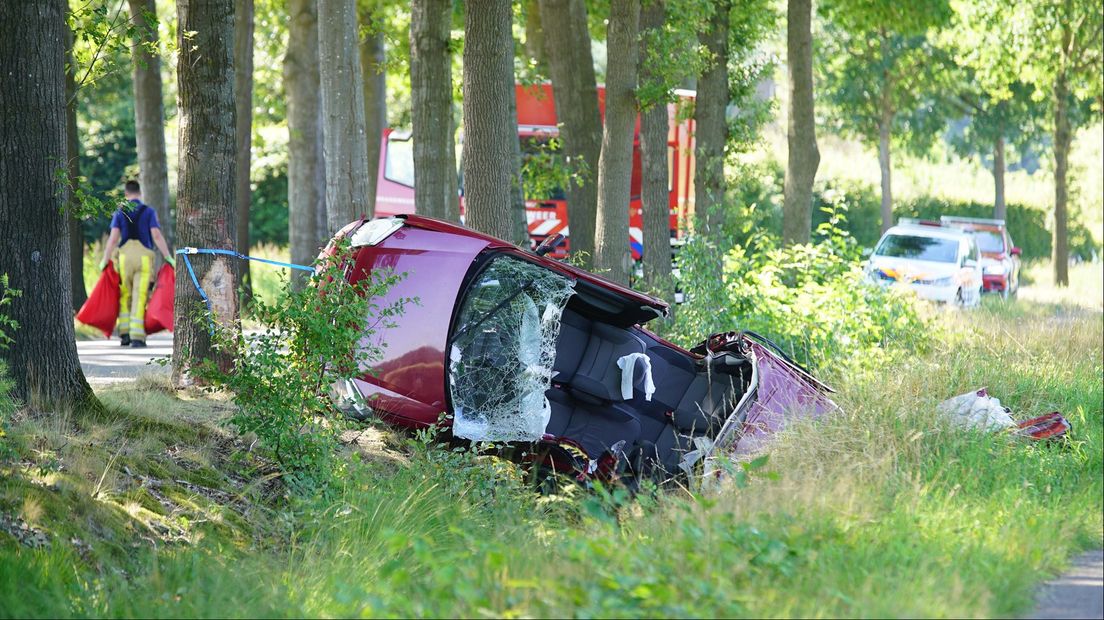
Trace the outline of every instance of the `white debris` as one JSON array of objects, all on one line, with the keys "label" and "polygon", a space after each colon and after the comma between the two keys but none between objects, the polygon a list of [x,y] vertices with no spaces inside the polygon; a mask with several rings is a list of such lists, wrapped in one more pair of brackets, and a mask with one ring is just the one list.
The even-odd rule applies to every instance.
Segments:
[{"label": "white debris", "polygon": [[618,359],[617,364],[622,373],[621,380],[621,394],[623,399],[628,400],[632,398],[635,379],[635,370],[639,361],[643,374],[643,387],[646,401],[650,401],[655,390],[650,359],[643,353],[630,353]]},{"label": "white debris", "polygon": [[949,399],[939,404],[937,410],[950,423],[961,428],[995,431],[1018,426],[1012,418],[1009,409],[1002,406],[998,399],[989,395],[983,387],[983,389],[966,393]]}]

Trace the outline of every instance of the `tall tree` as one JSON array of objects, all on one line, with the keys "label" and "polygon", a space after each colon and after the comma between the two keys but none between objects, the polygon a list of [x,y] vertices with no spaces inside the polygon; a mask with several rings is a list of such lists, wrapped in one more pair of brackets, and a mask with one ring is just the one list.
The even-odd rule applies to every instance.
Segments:
[{"label": "tall tree", "polygon": [[698,230],[708,233],[718,233],[724,221],[723,204],[726,185],[724,174],[725,147],[728,135],[726,110],[730,97],[728,69],[730,0],[721,0],[713,5],[713,13],[706,28],[700,35],[701,43],[709,56],[709,62],[699,75],[694,117],[695,127],[695,225]]},{"label": "tall tree", "polygon": [[675,290],[670,252],[671,214],[669,186],[670,174],[668,156],[671,115],[668,107],[681,101],[675,91],[681,86],[687,75],[697,75],[704,58],[699,52],[698,33],[708,18],[709,4],[701,0],[645,0],[641,13],[641,43],[637,97],[640,114],[640,147],[643,250],[642,255],[643,287],[659,297],[674,300]]},{"label": "tall tree", "polygon": [[632,260],[629,245],[629,220],[628,207],[630,199],[633,152],[639,46],[638,37],[640,9],[640,0],[611,0],[607,35],[608,61],[607,69],[605,123],[599,165],[595,252],[595,267],[605,271],[605,275],[612,280],[627,286],[632,269]]},{"label": "tall tree", "polygon": [[[978,44],[982,58],[999,58],[1016,75],[1035,86],[1049,101],[1052,127],[1055,191],[1052,237],[1052,254],[1055,282],[1060,286],[1068,285],[1069,244],[1068,233],[1069,189],[1069,155],[1075,129],[1090,118],[1084,111],[1092,101],[1096,107],[1094,116],[1099,117],[1104,96],[1101,74],[1104,70],[1104,14],[1098,2],[1091,0],[1044,0],[1023,4],[1002,0],[987,0],[976,7],[984,31],[991,33]],[[976,63],[982,75],[1004,69]],[[992,83],[1000,80],[982,79],[982,83]]]},{"label": "tall tree", "polygon": [[452,129],[452,88],[450,35],[452,0],[414,0],[411,5],[410,47],[411,110],[413,134],[413,156],[415,175],[415,211],[419,214],[454,221],[459,219],[455,187],[450,181],[456,177],[455,148]]},{"label": "tall tree", "polygon": [[[251,203],[251,187],[250,183],[251,161],[254,30],[254,0],[237,0],[234,27],[234,85],[236,130],[235,143],[236,157],[235,170],[237,222],[236,247],[239,252],[249,255],[251,243],[249,226]],[[250,272],[249,261],[240,261],[238,265],[240,273],[239,278],[243,306],[251,303],[253,293]]]},{"label": "tall tree", "polygon": [[540,75],[544,75],[547,68],[547,56],[545,48],[545,37],[540,15],[539,0],[524,0],[523,4],[525,31],[525,51],[529,61]]},{"label": "tall tree", "polygon": [[66,154],[66,90],[65,86],[66,4],[63,0],[45,0],[33,2],[0,2],[0,24],[11,25],[0,38],[0,231],[0,272],[9,276],[9,287],[23,292],[8,307],[8,315],[19,324],[8,336],[14,341],[0,351],[14,382],[13,396],[38,410],[98,405],[80,367],[75,344],[70,283],[69,250],[65,214],[67,199],[64,165]]},{"label": "tall tree", "polygon": [[[284,77],[288,108],[287,117],[289,131],[288,178],[289,234],[292,263],[309,264],[315,259],[326,235],[325,212],[326,189],[320,90],[317,6],[316,0],[289,0],[289,33],[287,50],[284,61]],[[304,281],[301,276],[292,281],[297,285]]]},{"label": "tall tree", "polygon": [[[178,42],[179,53],[177,66],[180,122],[179,153],[178,243],[184,247],[232,249],[236,239],[236,133],[234,83],[234,0],[178,0]],[[211,360],[225,370],[233,365],[232,351],[213,348],[208,320],[199,309],[204,306],[187,270],[179,269],[176,275],[173,368],[173,383],[182,387],[193,383],[189,371],[202,360]],[[226,329],[238,329],[239,308],[237,270],[231,257],[219,255],[198,255],[191,258],[196,279],[206,292],[213,315],[211,319]]]},{"label": "tall tree", "polygon": [[368,191],[367,136],[365,126],[363,75],[360,65],[355,0],[318,0],[318,11],[321,91],[326,168],[326,198],[329,234],[334,233],[351,221],[363,216],[372,217],[373,213]]},{"label": "tall tree", "polygon": [[787,74],[790,97],[787,124],[788,158],[784,185],[783,236],[784,243],[806,243],[810,240],[811,228],[812,188],[820,158],[815,133],[815,121],[812,68],[812,43],[811,24],[812,0],[789,0],[787,11]]},{"label": "tall tree", "polygon": [[967,70],[954,80],[960,87],[951,99],[955,110],[960,112],[969,121],[960,131],[952,135],[948,144],[962,157],[978,157],[984,164],[987,158],[994,183],[994,219],[1007,219],[1005,177],[1009,152],[1014,156],[1040,149],[1043,145],[1045,102],[1034,101],[1034,87],[1018,81],[1009,85],[1008,98],[997,97],[978,87],[976,73]]},{"label": "tall tree", "polygon": [[560,129],[563,156],[578,179],[565,187],[570,236],[569,245],[571,253],[585,265],[593,264],[597,199],[596,174],[602,141],[602,124],[598,106],[597,90],[584,0],[539,0],[541,22],[543,27],[555,108]]},{"label": "tall tree", "polygon": [[471,0],[466,2],[464,11],[465,43],[463,54],[463,112],[465,133],[464,170],[466,223],[474,229],[504,239],[512,239],[515,231],[512,216],[512,186],[520,176],[512,142],[518,142],[516,117],[511,116],[510,94],[514,89],[512,19],[511,0]]},{"label": "tall tree", "polygon": [[909,4],[889,0],[830,0],[820,5],[830,20],[824,55],[824,94],[832,105],[830,110],[839,130],[857,137],[877,148],[881,178],[881,211],[883,232],[893,225],[892,174],[892,146],[895,141],[919,149],[930,146],[931,137],[943,128],[942,118],[932,112],[931,101],[942,93],[947,59],[929,40],[928,32],[947,23],[951,15],[948,0],[918,0]]},{"label": "tall tree", "polygon": [[71,296],[73,309],[78,310],[88,298],[83,276],[84,242],[82,222],[78,217],[80,207],[75,189],[80,184],[80,149],[77,125],[77,111],[78,105],[76,81],[76,67],[73,54],[73,34],[71,29],[66,28],[66,78],[65,82],[66,112],[66,156],[69,192],[69,200],[66,220],[69,245]]},{"label": "tall tree", "polygon": [[[513,138],[510,142],[511,152],[511,170],[515,173],[510,185],[511,194],[510,221],[512,234],[507,239],[520,247],[529,247],[529,240],[525,196],[521,171],[522,158],[520,137],[515,130]],[[517,108],[516,88],[514,86],[515,77],[511,71],[511,87],[508,93],[508,99],[509,117],[515,122],[512,126],[516,128]]]},{"label": "tall tree", "polygon": [[143,201],[155,209],[161,217],[161,224],[168,243],[174,244],[174,215],[170,203],[163,99],[160,56],[157,50],[158,40],[158,22],[155,0],[129,0],[129,12],[137,35],[133,50],[133,85],[135,108],[135,130],[139,168],[139,179],[142,190]]},{"label": "tall tree", "polygon": [[359,46],[364,93],[366,143],[366,175],[369,212],[374,213],[375,209],[382,135],[387,125],[385,48],[384,43],[384,30],[377,0],[361,0],[359,7],[361,36]]}]

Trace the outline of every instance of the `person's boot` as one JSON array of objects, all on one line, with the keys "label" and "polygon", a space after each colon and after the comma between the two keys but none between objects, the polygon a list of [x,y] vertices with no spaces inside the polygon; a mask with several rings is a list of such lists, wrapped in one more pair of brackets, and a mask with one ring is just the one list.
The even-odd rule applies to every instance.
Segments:
[{"label": "person's boot", "polygon": [[131,345],[131,337],[127,334],[122,334],[120,337],[120,346],[126,347]]},{"label": "person's boot", "polygon": [[133,348],[142,348],[147,347],[146,341],[137,339],[132,339],[129,346]]}]

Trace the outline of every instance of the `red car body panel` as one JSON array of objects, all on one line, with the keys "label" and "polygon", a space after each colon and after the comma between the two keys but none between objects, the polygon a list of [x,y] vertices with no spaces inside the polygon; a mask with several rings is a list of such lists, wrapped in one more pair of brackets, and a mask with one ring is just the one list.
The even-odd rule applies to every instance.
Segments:
[{"label": "red car body panel", "polygon": [[[366,337],[366,344],[382,347],[382,358],[352,384],[377,416],[397,424],[415,428],[438,424],[443,414],[451,413],[448,392],[448,350],[454,316],[476,267],[488,255],[507,254],[564,275],[575,282],[576,291],[589,286],[613,294],[643,321],[667,312],[666,303],[558,261],[516,248],[507,242],[444,221],[418,216],[405,216],[402,227],[375,245],[354,248],[354,263],[347,277],[354,282],[371,276],[375,272],[393,272],[403,277],[377,302],[380,307],[415,298],[415,303],[404,303],[404,311],[388,326],[376,326],[376,332]],[[710,336],[697,351],[740,351],[754,362],[758,381],[736,413],[745,418],[735,449],[742,453],[756,448],[794,417],[816,417],[837,407],[826,395],[832,390],[755,338],[736,331]],[[692,359],[704,358],[658,337],[639,325],[626,324],[620,327],[639,334]],[[340,234],[353,235],[360,223],[351,223]],[[563,437],[561,443],[571,443],[572,437]],[[637,309],[652,309],[640,314]]]}]

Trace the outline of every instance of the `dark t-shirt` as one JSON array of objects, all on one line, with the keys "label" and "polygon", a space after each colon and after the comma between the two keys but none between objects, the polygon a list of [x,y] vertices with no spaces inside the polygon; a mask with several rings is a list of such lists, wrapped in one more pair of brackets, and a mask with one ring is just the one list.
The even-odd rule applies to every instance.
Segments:
[{"label": "dark t-shirt", "polygon": [[129,210],[119,209],[114,213],[111,224],[111,228],[118,228],[121,232],[120,245],[126,243],[129,239],[136,238],[148,249],[153,249],[151,229],[159,227],[158,217],[154,209],[145,205],[138,200],[130,200],[131,205]]}]

